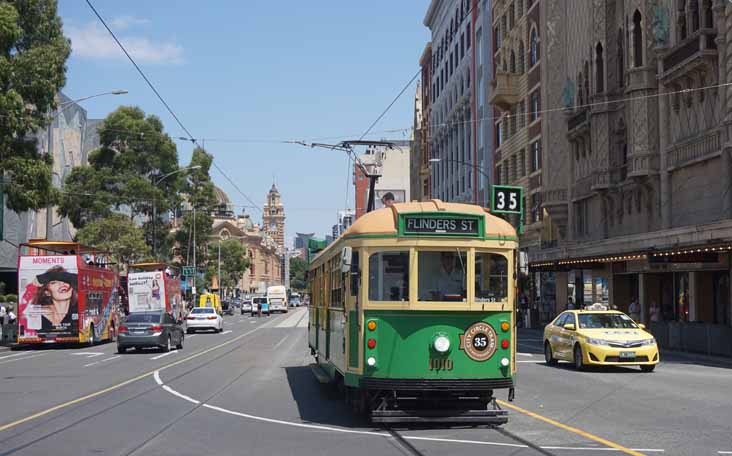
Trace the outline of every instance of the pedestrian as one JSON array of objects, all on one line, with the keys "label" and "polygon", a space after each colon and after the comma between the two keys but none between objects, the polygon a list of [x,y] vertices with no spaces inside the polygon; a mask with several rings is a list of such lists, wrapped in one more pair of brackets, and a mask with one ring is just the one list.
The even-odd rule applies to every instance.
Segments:
[{"label": "pedestrian", "polygon": [[395,201],[395,198],[393,193],[392,192],[388,192],[383,195],[381,200],[384,207],[392,207]]},{"label": "pedestrian", "polygon": [[5,319],[7,314],[7,310],[4,304],[0,303],[0,325],[4,324],[5,323]]},{"label": "pedestrian", "polygon": [[13,311],[13,307],[9,305],[8,310],[7,316],[8,318],[8,323],[9,325],[13,325],[16,321],[17,317]]},{"label": "pedestrian", "polygon": [[575,309],[575,304],[574,306],[573,298],[572,297],[568,297],[567,308],[567,310],[571,310]]},{"label": "pedestrian", "polygon": [[658,322],[660,321],[661,311],[660,307],[654,299],[651,303],[651,304],[649,312],[650,320],[652,322]]},{"label": "pedestrian", "polygon": [[639,304],[637,299],[635,298],[634,297],[630,304],[628,309],[629,313],[629,315],[635,322],[640,321],[640,304]]},{"label": "pedestrian", "polygon": [[258,313],[258,317],[261,317],[262,315],[262,304],[263,303],[259,302],[257,304]]}]

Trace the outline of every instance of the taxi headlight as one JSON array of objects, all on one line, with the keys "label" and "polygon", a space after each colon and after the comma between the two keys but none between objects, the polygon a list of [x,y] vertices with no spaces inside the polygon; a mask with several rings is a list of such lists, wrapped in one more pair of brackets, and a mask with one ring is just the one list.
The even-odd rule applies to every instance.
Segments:
[{"label": "taxi headlight", "polygon": [[651,338],[649,339],[641,340],[640,342],[642,346],[651,346],[656,345],[656,341],[655,338]]},{"label": "taxi headlight", "polygon": [[602,339],[591,338],[587,338],[587,343],[592,344],[590,345],[608,346],[610,345],[610,341]]},{"label": "taxi headlight", "polygon": [[450,341],[448,337],[442,335],[435,338],[433,345],[435,350],[440,353],[446,353],[450,348]]}]

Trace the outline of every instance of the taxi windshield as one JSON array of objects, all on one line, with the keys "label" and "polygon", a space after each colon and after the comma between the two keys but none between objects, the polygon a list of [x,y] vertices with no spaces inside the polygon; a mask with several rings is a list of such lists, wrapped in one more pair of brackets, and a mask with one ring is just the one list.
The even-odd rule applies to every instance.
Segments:
[{"label": "taxi windshield", "polygon": [[623,314],[609,313],[594,313],[590,314],[579,314],[579,327],[587,329],[611,329],[615,328],[626,329],[637,328],[637,326],[629,316]]}]

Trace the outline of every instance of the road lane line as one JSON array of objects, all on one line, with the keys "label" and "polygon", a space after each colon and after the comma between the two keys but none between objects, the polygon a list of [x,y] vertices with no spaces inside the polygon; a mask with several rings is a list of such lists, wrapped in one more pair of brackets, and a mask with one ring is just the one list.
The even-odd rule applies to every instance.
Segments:
[{"label": "road lane line", "polygon": [[531,417],[564,430],[594,441],[617,450],[633,456],[645,456],[639,452],[603,438],[571,426],[564,424],[552,419],[519,407],[501,400],[497,400],[497,403],[504,407]]},{"label": "road lane line", "polygon": [[34,358],[48,354],[49,353],[41,353],[30,356],[15,358],[6,360],[4,361],[0,361],[0,364],[4,364],[16,361],[25,360]]},{"label": "road lane line", "polygon": [[732,451],[719,451],[716,453],[725,455],[729,454],[732,454]]},{"label": "road lane line", "polygon": [[[20,419],[5,424],[0,426],[0,432],[10,429],[19,425],[44,416],[57,411],[121,388],[150,376],[157,371],[165,370],[189,361],[226,346],[230,345],[262,328],[256,327],[234,338],[179,360],[139,375],[109,387],[86,395],[51,407]],[[42,353],[36,356],[46,355]],[[29,359],[27,358],[17,358],[20,359]],[[9,360],[5,362],[15,361]]]},{"label": "road lane line", "polygon": [[179,393],[168,386],[166,385],[161,385],[163,389],[174,395],[194,404],[196,404],[197,405],[201,403],[199,401],[189,397],[180,393]]},{"label": "road lane line", "polygon": [[91,358],[104,355],[106,353],[100,352],[76,352],[74,353],[70,353],[71,355],[84,356],[88,358]]},{"label": "road lane line", "polygon": [[177,350],[173,350],[169,351],[160,355],[150,358],[150,360],[155,360],[177,353]]},{"label": "road lane line", "polygon": [[225,335],[233,332],[231,331],[233,330],[228,330],[223,332],[222,331],[221,335]]},{"label": "road lane line", "polygon": [[278,342],[272,349],[273,350],[275,350],[286,341],[289,337],[290,336],[286,336]]},{"label": "road lane line", "polygon": [[22,352],[24,353],[18,353],[1,357],[0,356],[0,360],[26,355],[29,354],[26,352]]}]

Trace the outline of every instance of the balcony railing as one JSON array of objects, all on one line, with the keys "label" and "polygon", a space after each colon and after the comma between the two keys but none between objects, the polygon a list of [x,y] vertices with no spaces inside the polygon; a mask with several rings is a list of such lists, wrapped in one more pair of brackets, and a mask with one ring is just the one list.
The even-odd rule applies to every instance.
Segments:
[{"label": "balcony railing", "polygon": [[673,168],[681,166],[685,164],[714,154],[720,150],[720,137],[719,132],[715,131],[699,137],[680,145],[674,146],[669,152],[669,158],[668,167]]},{"label": "balcony railing", "polygon": [[518,86],[519,76],[513,73],[497,72],[494,79],[491,82],[491,91],[489,95],[489,103],[493,105],[500,110],[505,111],[510,111],[511,107],[520,101],[519,89]]},{"label": "balcony railing", "polygon": [[700,29],[691,36],[677,45],[662,58],[664,76],[690,61],[702,56],[704,54],[717,54],[715,39],[716,39],[716,31],[713,29]]}]

